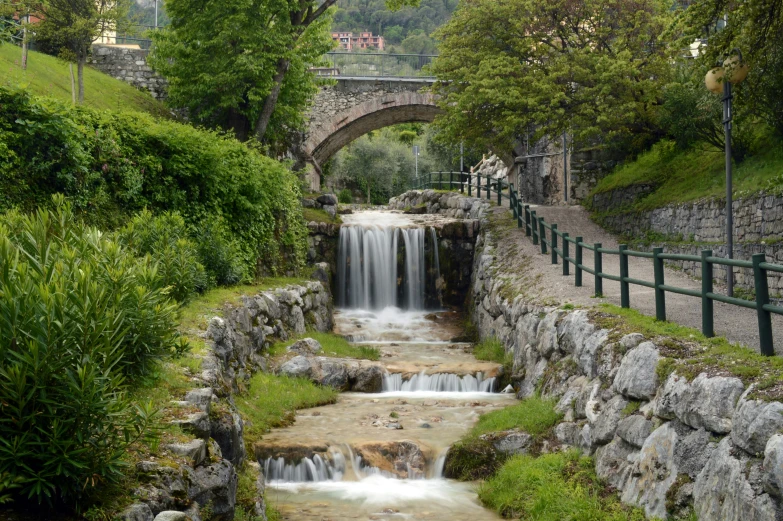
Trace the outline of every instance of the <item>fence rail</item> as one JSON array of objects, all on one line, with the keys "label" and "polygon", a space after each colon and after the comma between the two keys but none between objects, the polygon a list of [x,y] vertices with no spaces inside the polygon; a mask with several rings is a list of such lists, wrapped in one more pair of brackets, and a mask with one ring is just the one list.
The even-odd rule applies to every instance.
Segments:
[{"label": "fence rail", "polygon": [[[652,252],[636,251],[621,243],[617,249],[605,249],[601,243],[586,243],[581,236],[572,237],[555,223],[547,223],[544,218],[536,215],[536,211],[523,202],[513,184],[476,173],[450,172],[433,172],[419,177],[414,184],[416,189],[431,188],[455,190],[472,195],[475,188],[477,197],[482,198],[482,187],[488,200],[496,199],[498,206],[507,201],[519,228],[524,228],[526,236],[531,238],[533,244],[540,247],[540,254],[549,255],[553,266],[561,262],[563,276],[570,276],[572,266],[575,286],[582,287],[585,272],[592,276],[596,296],[603,295],[603,280],[612,280],[620,283],[621,308],[631,308],[630,285],[636,285],[653,289],[655,297],[656,319],[663,321],[667,320],[666,307],[666,293],[673,293],[700,299],[702,311],[702,333],[708,338],[714,336],[714,301],[745,308],[756,310],[761,354],[775,356],[771,314],[783,315],[783,307],[772,304],[769,297],[768,272],[783,273],[783,265],[768,263],[764,253],[754,254],[750,261],[715,257],[712,250],[702,250],[700,255],[692,255],[665,253],[663,248],[653,248]],[[744,300],[714,292],[713,283],[715,265],[753,270],[755,300]],[[701,264],[701,290],[676,287],[665,283],[664,262],[668,260],[689,261]],[[653,281],[631,278],[629,272],[630,257],[649,259],[653,262]],[[603,272],[603,255],[615,255],[619,257],[619,275]],[[583,263],[583,250],[593,251],[593,265],[589,266]]]},{"label": "fence rail", "polygon": [[330,52],[325,55],[328,66],[314,69],[317,75],[322,76],[347,77],[372,77],[426,79],[434,79],[426,71],[426,67],[431,64],[436,55],[398,54],[372,53],[338,52]]}]

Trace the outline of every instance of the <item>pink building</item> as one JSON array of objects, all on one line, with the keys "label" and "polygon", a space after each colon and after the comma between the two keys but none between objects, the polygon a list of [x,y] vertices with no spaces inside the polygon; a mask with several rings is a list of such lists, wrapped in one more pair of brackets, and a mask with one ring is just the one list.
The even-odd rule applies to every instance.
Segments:
[{"label": "pink building", "polygon": [[341,49],[351,51],[361,49],[371,49],[384,50],[385,45],[383,36],[375,36],[370,32],[364,32],[360,33],[356,36],[350,32],[333,32],[332,39],[338,42]]}]

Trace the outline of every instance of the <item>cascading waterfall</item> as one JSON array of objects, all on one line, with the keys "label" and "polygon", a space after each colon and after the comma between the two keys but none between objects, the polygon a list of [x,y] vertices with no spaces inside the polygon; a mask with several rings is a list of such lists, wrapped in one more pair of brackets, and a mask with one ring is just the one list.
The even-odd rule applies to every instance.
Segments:
[{"label": "cascading waterfall", "polygon": [[[340,230],[337,273],[338,305],[345,308],[366,309],[383,309],[389,307],[397,307],[412,310],[421,310],[425,308],[427,271],[425,249],[426,229],[419,227],[397,227],[390,225],[357,225],[343,225]],[[435,273],[440,276],[439,260],[437,253],[437,237],[434,228],[430,228],[435,254],[433,260]]]},{"label": "cascading waterfall", "polygon": [[430,233],[434,264],[435,272],[435,276],[434,289],[440,303],[442,301],[440,291],[438,284],[441,278],[440,266],[439,251],[439,247],[438,242],[437,233],[434,227],[430,227]]},{"label": "cascading waterfall", "polygon": [[402,374],[397,373],[384,375],[382,387],[382,392],[422,392],[426,391],[435,392],[494,392],[496,381],[496,377],[484,378],[482,371],[472,375],[461,376],[454,374],[444,373],[428,375],[423,371],[407,380],[403,380]]},{"label": "cascading waterfall", "polygon": [[267,458],[264,463],[264,475],[267,481],[302,482],[341,481],[345,470],[345,458],[338,452],[333,454],[332,460],[325,459],[316,454],[311,458],[307,457],[303,458],[296,464],[287,462],[283,457],[275,458]]}]

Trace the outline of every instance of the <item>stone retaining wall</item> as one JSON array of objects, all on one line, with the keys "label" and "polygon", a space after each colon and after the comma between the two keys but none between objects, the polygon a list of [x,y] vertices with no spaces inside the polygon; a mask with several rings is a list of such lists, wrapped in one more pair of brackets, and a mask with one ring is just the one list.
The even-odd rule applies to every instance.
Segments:
[{"label": "stone retaining wall", "polygon": [[148,50],[123,46],[94,44],[92,48],[92,53],[88,61],[89,65],[98,70],[115,78],[126,82],[141,90],[147,91],[155,98],[160,100],[165,99],[168,84],[166,80],[155,72],[147,63]]},{"label": "stone retaining wall", "polygon": [[[118,517],[124,521],[144,521],[180,519],[183,511],[191,521],[202,521],[200,509],[209,504],[211,513],[210,521],[231,521],[234,517],[238,476],[236,470],[246,462],[243,421],[233,403],[234,396],[242,385],[254,372],[267,369],[266,351],[273,342],[304,333],[309,327],[318,331],[330,331],[332,327],[332,300],[328,289],[322,282],[313,281],[303,285],[294,285],[243,297],[241,306],[226,306],[222,317],[215,317],[210,320],[206,336],[210,348],[202,358],[197,380],[202,387],[189,391],[182,400],[171,405],[192,412],[184,413],[174,423],[194,438],[186,443],[176,443],[165,446],[164,450],[192,462],[187,465],[177,465],[169,462],[141,461],[135,470],[142,484],[130,494],[137,500]],[[255,466],[257,495],[254,515],[265,521],[264,478]],[[322,264],[315,274],[323,279],[329,279]]]},{"label": "stone retaining wall", "polygon": [[521,276],[504,270],[510,259],[499,258],[490,226],[482,226],[473,273],[471,312],[481,338],[498,337],[513,357],[513,381],[521,399],[538,392],[545,398],[555,399],[564,420],[555,427],[552,450],[572,446],[594,456],[598,475],[617,489],[623,502],[643,508],[649,518],[667,518],[693,507],[700,521],[781,521],[783,514],[783,402],[752,400],[749,389],[736,377],[702,374],[690,381],[677,374],[660,373],[661,347],[637,334],[619,335],[598,325],[592,311],[559,309],[534,303],[522,295],[506,298],[509,277]]}]

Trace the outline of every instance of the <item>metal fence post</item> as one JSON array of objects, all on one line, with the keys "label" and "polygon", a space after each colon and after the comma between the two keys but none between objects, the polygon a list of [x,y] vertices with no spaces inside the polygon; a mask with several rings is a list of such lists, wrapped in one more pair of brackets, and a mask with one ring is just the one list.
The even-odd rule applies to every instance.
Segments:
[{"label": "metal fence post", "polygon": [[517,212],[517,208],[515,195],[513,191],[513,186],[511,186],[509,191],[510,207],[511,208],[514,219],[516,220],[518,216]]},{"label": "metal fence post", "polygon": [[450,171],[449,174],[449,189],[450,191],[453,190],[453,172]]},{"label": "metal fence post", "polygon": [[476,175],[477,187],[477,198],[481,198],[481,175],[478,173],[474,175]]},{"label": "metal fence post", "polygon": [[486,180],[486,187],[485,185],[486,191],[486,198],[489,202],[491,199],[491,179],[489,175],[487,175]]},{"label": "metal fence post", "polygon": [[665,290],[660,287],[664,284],[664,264],[663,259],[659,257],[663,252],[663,248],[653,248],[654,278],[655,293],[656,315],[656,319],[660,321],[666,321]]},{"label": "metal fence post", "polygon": [[626,253],[628,246],[623,244],[619,246],[620,276],[621,308],[630,308],[630,285],[627,279],[629,276],[629,259]]},{"label": "metal fence post", "polygon": [[544,224],[544,220],[543,216],[538,218],[539,226],[539,235],[541,247],[541,254],[547,254],[546,239],[546,229]]},{"label": "metal fence post", "polygon": [[595,288],[595,296],[598,297],[603,296],[602,274],[602,253],[600,250],[603,244],[599,243],[595,243],[594,246],[595,249],[594,254]]},{"label": "metal fence post", "polygon": [[569,243],[568,239],[569,235],[566,231],[562,235],[563,267],[563,275],[567,277],[570,273],[570,263],[568,259],[569,257]]},{"label": "metal fence post", "polygon": [[763,308],[769,304],[769,297],[767,273],[760,265],[765,262],[765,253],[759,253],[752,256],[757,313],[761,354],[767,356],[772,356],[775,354],[774,349],[771,319],[771,313]]},{"label": "metal fence post", "polygon": [[712,250],[701,250],[701,257],[702,297],[702,332],[706,338],[714,337],[714,301],[707,295],[713,292],[713,278],[714,280],[713,265],[706,259],[714,254]]},{"label": "metal fence post", "polygon": [[575,240],[576,241],[575,248],[575,286],[581,287],[583,282],[582,281],[583,273],[582,269],[583,259],[583,239],[581,236],[577,236]]},{"label": "metal fence post", "polygon": [[524,207],[525,232],[526,237],[527,236],[531,236],[530,223],[530,214],[529,205],[525,204]]},{"label": "metal fence post", "polygon": [[557,224],[553,223],[551,226],[551,239],[550,243],[551,255],[551,262],[556,265],[558,263],[557,258],[557,251],[556,251],[558,243],[557,238],[558,240],[557,231]]},{"label": "metal fence post", "polygon": [[523,207],[521,200],[519,198],[518,193],[515,197],[516,201],[517,211],[517,226],[518,228],[522,227],[524,221],[524,217],[522,214],[524,210]]},{"label": "metal fence post", "polygon": [[498,179],[497,182],[497,205],[500,207],[502,204],[502,183],[500,179]]},{"label": "metal fence post", "polygon": [[531,210],[530,215],[531,225],[532,239],[534,245],[538,245],[538,230],[536,212]]},{"label": "metal fence post", "polygon": [[468,196],[471,197],[472,195],[472,188],[473,176],[472,172],[468,174]]},{"label": "metal fence post", "polygon": [[460,189],[460,193],[464,194],[464,173],[461,171],[460,170],[459,177]]},{"label": "metal fence post", "polygon": [[428,184],[428,188],[432,188],[432,172],[429,172],[428,175],[429,182]]}]

